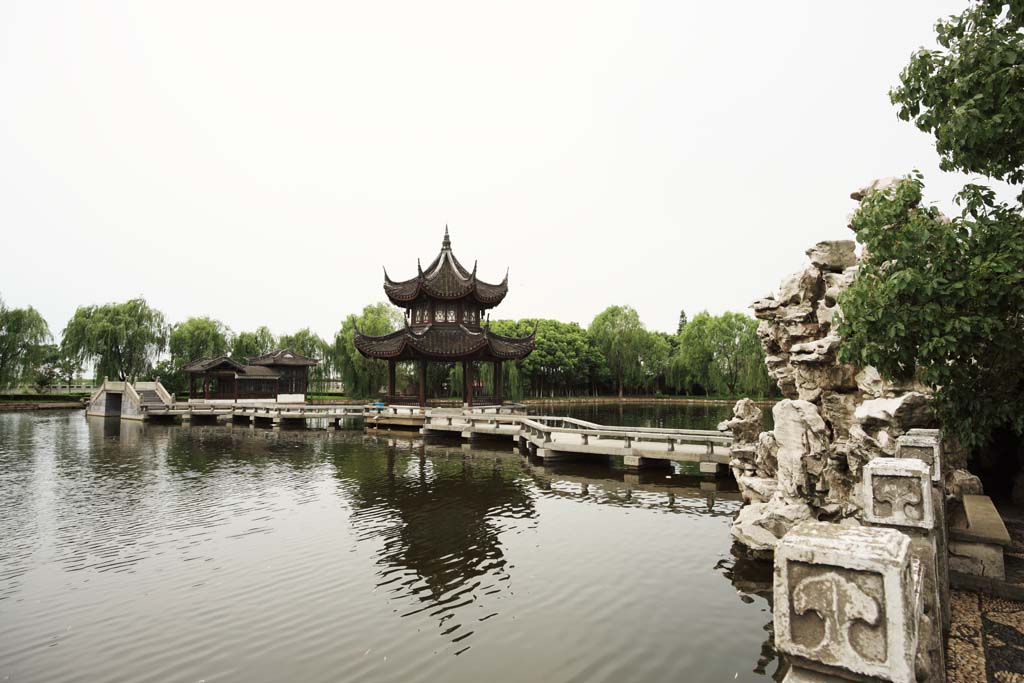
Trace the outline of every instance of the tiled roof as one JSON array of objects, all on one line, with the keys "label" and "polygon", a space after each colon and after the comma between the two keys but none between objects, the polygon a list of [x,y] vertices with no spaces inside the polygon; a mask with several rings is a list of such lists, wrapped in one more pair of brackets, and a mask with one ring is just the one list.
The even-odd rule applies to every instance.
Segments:
[{"label": "tiled roof", "polygon": [[355,344],[358,350],[367,357],[384,359],[405,360],[419,359],[448,360],[470,359],[475,360],[520,360],[533,351],[535,340],[534,335],[523,338],[513,338],[495,334],[486,329],[479,331],[473,331],[461,325],[430,325],[423,329],[405,328],[387,335],[375,337],[356,333]]},{"label": "tiled roof", "polygon": [[477,302],[486,306],[495,306],[503,300],[508,290],[507,275],[500,284],[491,284],[479,280],[476,275],[476,265],[471,272],[464,268],[454,255],[451,249],[450,239],[446,229],[441,251],[425,270],[420,268],[416,277],[403,281],[394,281],[389,278],[385,269],[385,278],[384,289],[390,300],[397,305],[404,306],[413,302],[423,293],[432,298],[448,300],[454,300],[472,296]]},{"label": "tiled roof", "polygon": [[295,353],[287,349],[280,349],[267,354],[249,359],[249,365],[272,366],[311,366],[319,364],[319,360],[306,357]]}]

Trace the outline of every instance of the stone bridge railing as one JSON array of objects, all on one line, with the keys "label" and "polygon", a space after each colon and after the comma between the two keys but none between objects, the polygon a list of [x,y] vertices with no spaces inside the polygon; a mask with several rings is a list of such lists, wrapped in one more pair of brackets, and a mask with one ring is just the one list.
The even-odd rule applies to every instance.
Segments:
[{"label": "stone bridge railing", "polygon": [[941,489],[941,450],[938,432],[917,430],[900,439],[895,457],[876,458],[866,465],[861,485],[862,525],[810,521],[797,525],[782,538],[774,553],[774,628],[776,649],[791,660],[786,683],[841,681],[912,683],[919,681],[945,682],[943,633],[949,627],[949,602],[944,499]]}]

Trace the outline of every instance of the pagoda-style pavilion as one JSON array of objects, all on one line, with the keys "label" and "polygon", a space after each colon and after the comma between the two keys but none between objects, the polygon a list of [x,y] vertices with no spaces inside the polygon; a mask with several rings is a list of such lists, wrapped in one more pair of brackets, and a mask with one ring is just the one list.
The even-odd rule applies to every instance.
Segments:
[{"label": "pagoda-style pavilion", "polygon": [[477,278],[475,263],[472,272],[464,268],[454,256],[446,226],[441,252],[425,270],[419,265],[416,277],[403,281],[393,281],[385,274],[384,289],[391,302],[406,310],[405,328],[384,336],[369,336],[356,332],[355,345],[365,357],[388,360],[388,402],[395,402],[395,363],[401,361],[416,361],[418,373],[419,406],[426,406],[426,368],[428,362],[463,362],[463,401],[470,408],[473,404],[473,368],[476,361],[493,362],[495,399],[500,404],[503,398],[502,362],[523,360],[534,348],[535,336],[515,338],[494,334],[484,322],[487,311],[501,303],[508,291],[507,273],[501,284],[489,284]]}]

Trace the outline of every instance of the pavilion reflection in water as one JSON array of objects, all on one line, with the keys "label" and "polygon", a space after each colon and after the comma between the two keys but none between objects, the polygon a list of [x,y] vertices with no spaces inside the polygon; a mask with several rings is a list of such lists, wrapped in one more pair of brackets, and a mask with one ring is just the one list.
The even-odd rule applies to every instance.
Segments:
[{"label": "pavilion reflection in water", "polygon": [[336,460],[337,474],[352,506],[351,520],[361,539],[385,539],[377,561],[381,565],[379,585],[401,594],[412,594],[424,605],[405,614],[411,614],[437,607],[447,608],[457,606],[462,590],[475,587],[478,581],[495,584],[508,579],[500,538],[508,520],[536,517],[533,499],[520,480],[521,470],[511,458],[487,459],[469,457],[459,449],[428,450],[423,443],[400,441],[386,445],[386,456],[347,457]]}]

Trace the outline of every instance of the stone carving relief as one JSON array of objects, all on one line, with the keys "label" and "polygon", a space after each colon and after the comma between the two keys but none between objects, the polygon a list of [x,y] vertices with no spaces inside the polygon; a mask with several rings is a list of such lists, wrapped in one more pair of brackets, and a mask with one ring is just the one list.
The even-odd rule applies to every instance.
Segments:
[{"label": "stone carving relief", "polygon": [[777,544],[775,552],[774,595],[774,624],[776,649],[800,662],[812,662],[842,675],[855,674],[898,683],[912,683],[915,679],[915,659],[918,646],[918,627],[922,610],[920,567],[912,558],[909,537],[896,529],[807,521],[796,525]]},{"label": "stone carving relief", "polygon": [[863,516],[865,521],[880,524],[928,529],[934,528],[935,520],[931,491],[930,468],[920,460],[907,458],[877,458],[864,466],[863,493],[864,507]]},{"label": "stone carving relief", "polygon": [[803,648],[818,661],[828,664],[839,665],[853,657],[876,662],[884,662],[886,658],[886,625],[884,617],[884,594],[881,575],[862,572],[854,572],[837,567],[794,562],[789,569],[790,590],[792,595],[791,636],[793,643]]}]

